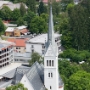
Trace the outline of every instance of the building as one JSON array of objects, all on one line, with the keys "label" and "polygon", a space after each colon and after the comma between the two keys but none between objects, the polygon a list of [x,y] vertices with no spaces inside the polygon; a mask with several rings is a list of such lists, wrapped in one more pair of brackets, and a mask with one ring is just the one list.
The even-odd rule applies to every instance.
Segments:
[{"label": "building", "polygon": [[25,42],[29,39],[21,38],[8,38],[7,41],[15,43],[14,48],[14,52],[19,53],[25,53],[26,51],[26,43]]},{"label": "building", "polygon": [[20,27],[16,27],[14,30],[14,36],[16,37],[20,37],[18,36],[24,35],[28,33],[27,26],[18,26]]},{"label": "building", "polygon": [[[33,52],[37,52],[41,55],[44,55],[45,49],[45,45],[47,41],[47,34],[40,34],[42,35],[35,36],[35,37],[31,39],[26,42],[26,52],[29,52],[31,55]],[[54,34],[55,40],[56,44],[57,42],[58,47],[58,51],[60,54],[61,50],[61,43],[60,45],[61,40],[60,39],[62,35],[60,34],[56,34],[58,33]],[[37,47],[38,47],[38,48],[37,49]]]},{"label": "building", "polygon": [[14,61],[14,53],[13,50],[14,52],[13,47],[13,46],[16,44],[2,40],[0,40],[0,68],[2,68],[10,64]]},{"label": "building", "polygon": [[8,80],[6,83],[8,84],[1,85],[0,83],[1,88],[5,87],[9,85],[13,85],[12,84],[14,85],[20,83],[24,84],[25,87],[29,90],[64,90],[64,84],[58,72],[58,49],[57,45],[55,41],[55,38],[52,36],[54,36],[53,23],[52,8],[50,5],[50,10],[49,25],[48,36],[47,41],[45,45],[46,45],[45,49],[44,60],[44,66],[42,63],[40,64],[37,62],[36,62],[30,67],[21,66],[16,68],[17,69],[11,70],[12,71],[6,73],[0,76],[7,78],[5,79],[9,79]]},{"label": "building", "polygon": [[27,26],[26,26],[22,25],[24,26],[12,27],[8,27],[5,32],[6,37],[7,36],[18,37],[22,35],[26,35],[28,32]]},{"label": "building", "polygon": [[[5,6],[9,7],[12,11],[17,8],[18,9],[20,9],[21,3],[13,3],[9,1],[0,1],[0,9],[4,8],[2,7]],[[23,3],[23,4],[25,7],[27,11],[28,7]]]},{"label": "building", "polygon": [[45,50],[44,61],[44,84],[47,89],[48,90],[64,90],[64,84],[61,79],[58,71],[58,46],[56,42],[55,43],[55,38],[53,37],[54,35],[53,18],[52,11],[52,7],[50,4],[50,9],[49,24],[48,37]]},{"label": "building", "polygon": [[5,32],[5,36],[14,36],[14,27],[8,27]]}]

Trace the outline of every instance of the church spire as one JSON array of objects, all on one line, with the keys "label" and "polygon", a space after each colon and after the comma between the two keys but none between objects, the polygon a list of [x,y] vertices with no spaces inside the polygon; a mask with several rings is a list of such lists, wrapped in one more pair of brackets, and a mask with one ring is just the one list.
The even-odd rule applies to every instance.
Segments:
[{"label": "church spire", "polygon": [[54,49],[55,45],[55,41],[54,34],[54,29],[53,20],[52,7],[51,3],[50,2],[50,9],[49,18],[49,22],[48,35],[48,41],[47,39],[48,46],[50,43],[53,47],[54,50],[55,48]]}]

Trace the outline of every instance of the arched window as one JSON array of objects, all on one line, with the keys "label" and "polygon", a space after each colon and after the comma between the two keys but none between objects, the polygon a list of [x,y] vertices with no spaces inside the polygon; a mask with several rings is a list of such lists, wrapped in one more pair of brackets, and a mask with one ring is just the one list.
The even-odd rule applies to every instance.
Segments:
[{"label": "arched window", "polygon": [[54,60],[52,60],[52,66],[54,66]]},{"label": "arched window", "polygon": [[51,66],[51,60],[49,60],[49,66]]},{"label": "arched window", "polygon": [[47,62],[47,67],[49,63],[48,64],[48,59]]},{"label": "arched window", "polygon": [[48,77],[50,77],[50,73],[48,73]]}]

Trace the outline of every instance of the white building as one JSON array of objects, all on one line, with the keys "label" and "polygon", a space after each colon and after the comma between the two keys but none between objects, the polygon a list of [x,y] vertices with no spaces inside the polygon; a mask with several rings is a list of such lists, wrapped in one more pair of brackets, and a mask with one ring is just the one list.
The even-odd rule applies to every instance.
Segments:
[{"label": "white building", "polygon": [[[9,1],[4,1],[0,0],[0,9],[2,9],[4,5],[5,6],[6,6],[10,8],[11,11],[12,9],[12,11],[17,8],[18,9],[20,9],[21,3],[13,3]],[[28,8],[23,2],[23,4],[25,7],[25,9],[29,9]]]},{"label": "white building", "polygon": [[[31,39],[26,42],[26,52],[27,52],[31,54],[33,53],[31,52],[36,52],[40,54],[40,55],[44,55],[45,49],[45,45],[47,41],[47,34],[42,34],[40,35],[39,35]],[[58,52],[62,51],[61,50],[61,43],[60,45],[61,39],[60,41],[61,34],[59,34],[55,33],[54,35],[55,39],[56,44],[57,42],[58,48]]]},{"label": "white building", "polygon": [[14,61],[14,56],[13,58],[14,54],[13,56],[13,50],[14,52],[13,47],[14,43],[8,42],[9,41],[0,40],[0,68],[1,68],[8,65],[12,62]]},{"label": "white building", "polygon": [[50,9],[49,24],[48,37],[45,50],[44,63],[44,83],[45,87],[49,90],[64,90],[64,85],[61,80],[62,79],[58,79],[60,78],[58,71],[58,46],[56,42],[55,43],[55,38],[53,37],[54,35],[53,18],[52,12],[52,8],[50,5]]}]

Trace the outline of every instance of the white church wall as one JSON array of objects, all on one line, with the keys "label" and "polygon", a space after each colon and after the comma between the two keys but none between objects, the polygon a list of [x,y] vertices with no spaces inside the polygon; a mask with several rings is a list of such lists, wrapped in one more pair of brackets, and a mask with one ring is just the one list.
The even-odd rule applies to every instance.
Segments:
[{"label": "white church wall", "polygon": [[23,87],[25,87],[29,90],[34,90],[32,86],[28,80],[26,76],[27,75],[24,75],[20,82],[21,83],[25,86]]},{"label": "white church wall", "polygon": [[[44,73],[45,71],[44,76],[45,74],[44,81],[45,79],[44,83],[46,87],[47,89],[48,87],[48,90],[58,90],[58,80],[57,82],[58,78],[58,74],[57,76],[58,70],[57,72],[55,68],[52,69],[50,68],[51,69],[47,68],[49,69],[44,69]],[[49,77],[49,73],[52,73],[52,77]],[[51,85],[51,89],[50,88]],[[57,86],[57,89],[56,88]]]}]

